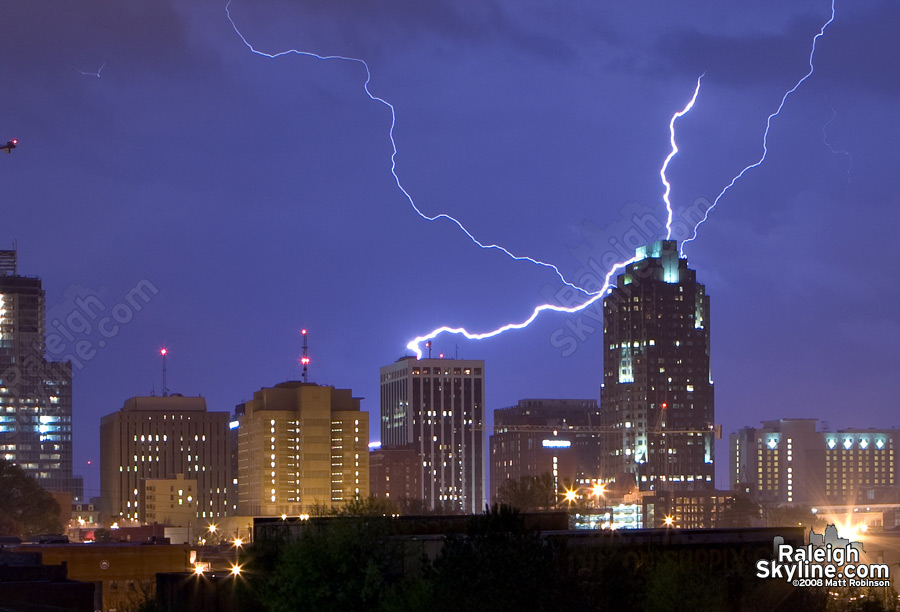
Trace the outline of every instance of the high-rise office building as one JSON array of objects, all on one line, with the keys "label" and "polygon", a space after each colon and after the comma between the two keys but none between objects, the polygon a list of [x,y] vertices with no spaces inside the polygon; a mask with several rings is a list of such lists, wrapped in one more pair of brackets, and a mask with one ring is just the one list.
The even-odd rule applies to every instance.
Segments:
[{"label": "high-rise office building", "polygon": [[53,362],[45,360],[45,295],[40,278],[20,276],[17,272],[17,252],[0,250],[0,457],[15,463],[47,490],[68,493],[80,501],[83,491],[82,478],[73,476],[72,421],[72,370],[70,362]]},{"label": "high-rise office building", "polygon": [[[201,397],[186,397],[174,394],[165,396],[135,397],[126,400],[122,409],[101,419],[100,459],[102,508],[110,517],[147,523],[148,518],[140,508],[148,509],[148,500],[140,498],[148,481],[178,480],[195,481],[196,500],[185,498],[185,503],[196,503],[196,525],[201,526],[208,520],[231,515],[230,498],[233,494],[229,426],[229,412],[208,412],[205,399]],[[178,500],[178,492],[171,492],[173,502]],[[160,498],[153,501],[154,506],[163,502]]]},{"label": "high-rise office building", "polygon": [[405,357],[380,369],[381,421],[381,443],[383,449],[410,447],[418,454],[422,469],[419,496],[428,508],[477,513],[482,511],[485,502],[484,487],[484,361],[456,359],[418,359],[414,357]]},{"label": "high-rise office building", "polygon": [[295,381],[289,381],[256,391],[252,399],[236,407],[235,414],[238,426],[238,508],[241,515],[267,516],[311,514],[319,510],[337,509],[353,499],[364,499],[369,496],[368,413],[360,411],[360,398],[353,397],[351,390]]},{"label": "high-rise office building", "polygon": [[494,433],[490,438],[490,473],[491,499],[495,500],[500,487],[508,480],[517,480],[523,477],[538,477],[548,473],[552,478],[555,492],[559,493],[564,485],[571,487],[580,480],[591,481],[599,478],[600,433],[594,430],[593,425],[599,426],[599,410],[596,400],[578,399],[524,399],[514,406],[494,410]]},{"label": "high-rise office building", "polygon": [[713,384],[710,374],[710,302],[703,285],[697,282],[695,270],[689,269],[687,259],[680,257],[676,241],[663,240],[637,249],[635,259],[617,277],[616,287],[603,299],[604,319],[604,361],[601,397],[601,423],[608,433],[604,433],[604,470],[608,477],[635,481],[641,490],[677,490],[710,489],[714,487],[714,407]]}]

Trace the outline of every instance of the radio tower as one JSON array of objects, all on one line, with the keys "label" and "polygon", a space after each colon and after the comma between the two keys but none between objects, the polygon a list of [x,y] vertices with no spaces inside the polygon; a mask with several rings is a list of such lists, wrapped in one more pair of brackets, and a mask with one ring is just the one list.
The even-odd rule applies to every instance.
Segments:
[{"label": "radio tower", "polygon": [[308,367],[310,360],[308,356],[308,330],[304,328],[300,331],[303,338],[302,350],[303,349],[301,360],[302,368],[302,382],[307,383],[308,381]]},{"label": "radio tower", "polygon": [[160,349],[160,353],[162,360],[162,396],[165,397],[168,395],[166,376],[166,368],[167,348]]}]

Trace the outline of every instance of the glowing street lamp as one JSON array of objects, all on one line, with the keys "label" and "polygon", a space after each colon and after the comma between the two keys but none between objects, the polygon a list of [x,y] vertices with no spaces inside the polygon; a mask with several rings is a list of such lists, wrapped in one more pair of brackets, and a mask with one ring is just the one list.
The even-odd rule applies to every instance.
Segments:
[{"label": "glowing street lamp", "polygon": [[233,541],[234,547],[239,548],[243,543],[242,539],[239,537],[235,537]]},{"label": "glowing street lamp", "polygon": [[241,572],[241,567],[238,565],[233,565],[231,569],[231,574],[234,576],[239,576]]},{"label": "glowing street lamp", "polygon": [[576,491],[574,490],[569,490],[567,489],[564,494],[564,499],[569,503],[573,503],[576,499]]},{"label": "glowing street lamp", "polygon": [[668,527],[672,527],[674,524],[674,517],[670,516],[666,516],[664,520],[664,524]]},{"label": "glowing street lamp", "polygon": [[606,484],[597,483],[593,486],[592,491],[593,495],[598,498],[604,496],[606,492]]}]

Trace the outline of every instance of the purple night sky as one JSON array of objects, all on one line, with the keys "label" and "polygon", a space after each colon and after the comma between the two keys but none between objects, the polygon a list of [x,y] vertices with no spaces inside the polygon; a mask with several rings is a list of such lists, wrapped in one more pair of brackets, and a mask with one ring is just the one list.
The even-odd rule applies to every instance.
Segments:
[{"label": "purple night sky", "polygon": [[[378,413],[378,368],[405,354],[407,341],[444,324],[482,332],[527,317],[535,306],[565,295],[554,272],[479,249],[449,221],[428,222],[417,216],[391,176],[390,110],[365,96],[362,64],[290,55],[272,60],[250,53],[227,20],[224,2],[1,0],[0,10],[0,140],[19,138],[19,149],[0,158],[3,209],[0,248],[18,241],[20,273],[43,278],[51,331],[65,328],[50,357],[84,354],[75,373],[75,470],[96,495],[99,418],[120,408],[127,397],[161,391],[159,347],[167,346],[170,391],[207,397],[210,410],[228,411],[261,387],[299,377],[300,327],[310,328],[311,380],[353,390],[368,411]],[[740,169],[760,158],[766,118],[806,70],[812,38],[831,14],[828,0],[741,2],[650,3],[420,2],[234,0],[230,11],[243,36],[269,54],[292,48],[362,58],[372,68],[371,92],[396,106],[397,173],[423,213],[455,215],[478,239],[554,264],[569,278],[582,278],[589,258],[601,262],[635,234],[633,217],[664,219],[660,165],[669,152],[668,120],[691,98],[698,75],[705,74],[695,107],[675,125],[680,151],[668,167],[676,218],[700,199],[712,200]],[[819,41],[815,70],[771,124],[768,159],[734,185],[686,253],[711,297],[716,419],[727,433],[770,417],[819,417],[833,427],[898,425],[900,318],[897,261],[900,193],[900,4],[837,1],[835,20]],[[488,410],[529,397],[600,397],[602,326],[593,318],[545,313],[530,328],[478,343],[442,334],[434,351],[486,360]],[[122,322],[113,329],[79,325],[78,305],[91,295]],[[156,292],[138,311],[125,296],[140,283]],[[727,486],[727,442],[717,450],[718,486]]]}]

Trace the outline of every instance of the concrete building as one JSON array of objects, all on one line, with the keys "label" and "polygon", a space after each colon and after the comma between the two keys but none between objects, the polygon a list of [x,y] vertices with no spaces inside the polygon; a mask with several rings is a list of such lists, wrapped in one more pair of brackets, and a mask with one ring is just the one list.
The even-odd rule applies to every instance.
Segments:
[{"label": "concrete building", "polygon": [[517,480],[525,476],[537,477],[546,473],[553,477],[555,491],[559,493],[564,482],[572,486],[579,480],[597,480],[600,476],[600,431],[592,426],[599,423],[599,410],[596,400],[578,399],[523,399],[515,406],[494,410],[494,433],[490,438],[490,464],[491,500],[495,499],[500,486],[510,479]]},{"label": "concrete building", "polygon": [[238,507],[240,515],[269,516],[309,514],[338,507],[355,498],[365,499],[369,496],[368,413],[360,411],[360,398],[353,398],[351,390],[293,381],[258,390],[251,400],[237,406],[235,412],[238,435]]},{"label": "concrete building", "polygon": [[141,487],[139,491],[139,505],[138,510],[143,522],[161,524],[180,527],[187,527],[196,523],[199,502],[197,496],[198,484],[196,479],[185,479],[183,474],[176,474],[175,478],[163,479],[145,479],[141,481]]},{"label": "concrete building", "polygon": [[45,295],[40,278],[20,276],[17,272],[17,252],[0,250],[0,456],[16,464],[48,491],[70,493],[74,499],[81,500],[83,496],[83,480],[73,475],[72,423],[72,368],[69,362],[46,361],[45,324]]},{"label": "concrete building", "polygon": [[232,493],[232,478],[230,457],[229,416],[228,412],[208,412],[205,399],[201,397],[185,397],[177,395],[137,397],[127,399],[122,409],[101,418],[101,443],[100,466],[103,510],[114,520],[149,521],[140,507],[150,508],[140,492],[146,491],[145,481],[179,479],[196,482],[196,524],[202,526],[212,520],[229,514],[229,498]]},{"label": "concrete building", "polygon": [[641,491],[713,489],[714,485],[714,405],[713,384],[710,373],[710,302],[704,286],[697,282],[695,272],[679,254],[676,241],[664,240],[636,249],[636,259],[618,275],[615,288],[603,299],[604,349],[603,382],[601,394],[601,423],[608,432],[603,434],[605,477],[635,482]]},{"label": "concrete building", "polygon": [[420,491],[418,495],[427,508],[480,513],[485,503],[484,478],[484,361],[456,359],[418,359],[414,357],[405,357],[380,369],[381,421],[381,442],[384,449],[409,447],[418,454],[421,462]]},{"label": "concrete building", "polygon": [[818,506],[875,503],[891,489],[898,487],[898,466],[897,445],[900,440],[900,429],[848,429],[832,432],[816,430],[817,419],[781,419],[762,422],[761,428],[746,427],[730,435],[730,481],[733,489],[748,490],[757,501]]},{"label": "concrete building", "polygon": [[70,544],[56,545],[20,546],[15,554],[30,553],[40,553],[44,565],[65,565],[70,579],[94,584],[94,611],[113,612],[137,608],[146,600],[154,596],[156,587],[156,574],[161,572],[184,571],[191,569],[192,552],[188,546],[179,545],[112,544],[108,543]]}]

